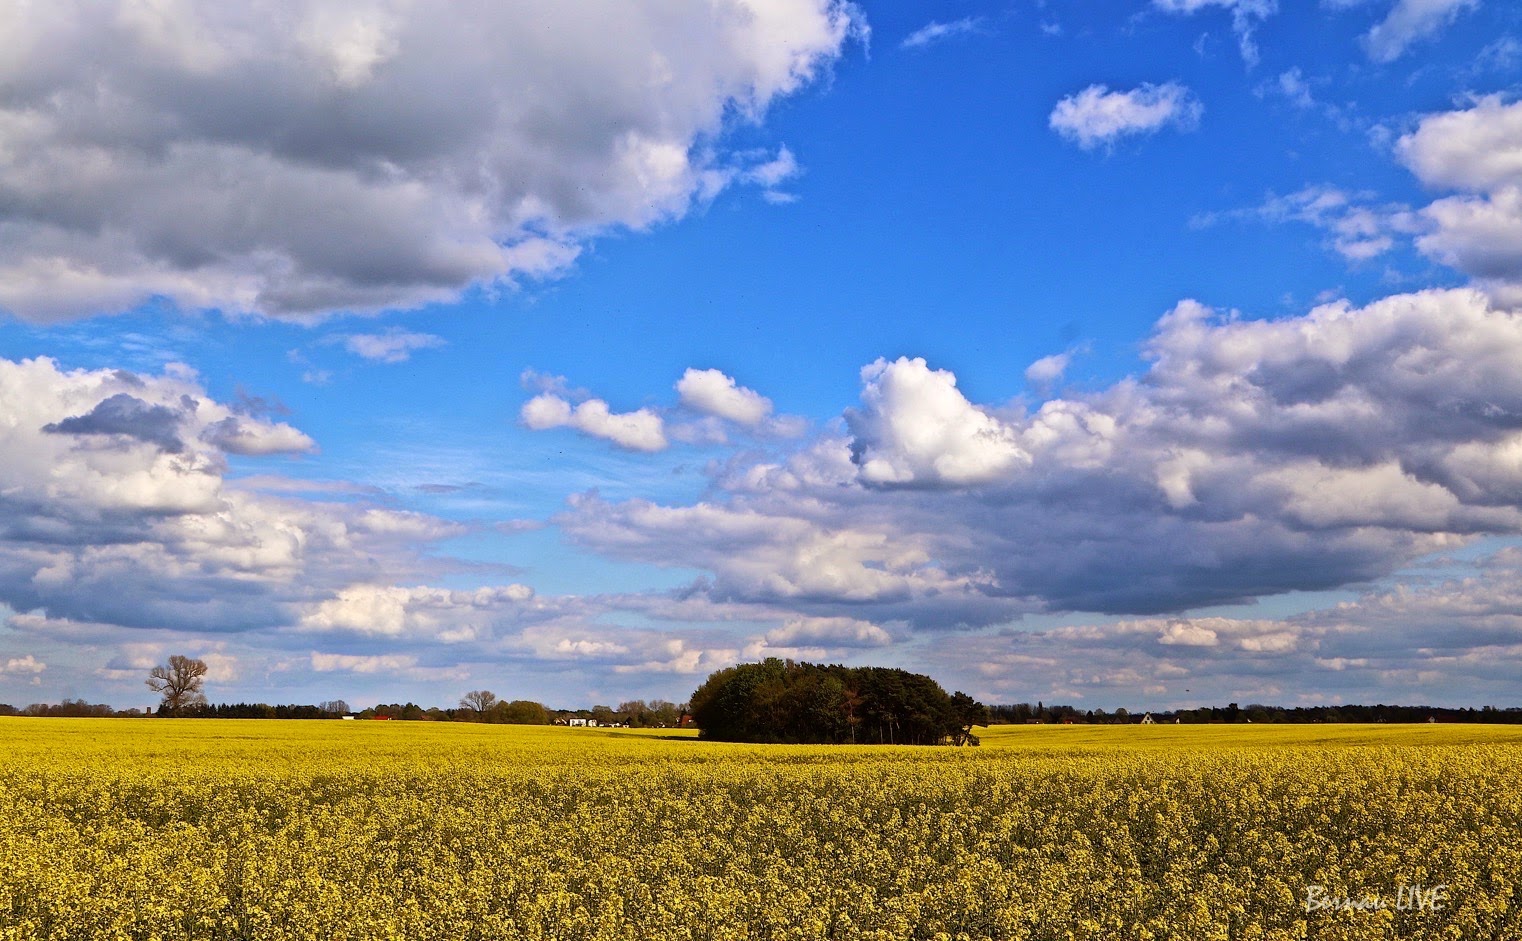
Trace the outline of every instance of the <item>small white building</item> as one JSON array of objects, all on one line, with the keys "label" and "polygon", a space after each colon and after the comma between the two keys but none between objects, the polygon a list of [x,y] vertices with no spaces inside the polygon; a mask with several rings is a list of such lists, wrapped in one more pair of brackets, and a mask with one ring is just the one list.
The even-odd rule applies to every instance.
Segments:
[{"label": "small white building", "polygon": [[1141,720],[1140,724],[1154,724],[1154,720],[1150,713],[1146,713]]}]

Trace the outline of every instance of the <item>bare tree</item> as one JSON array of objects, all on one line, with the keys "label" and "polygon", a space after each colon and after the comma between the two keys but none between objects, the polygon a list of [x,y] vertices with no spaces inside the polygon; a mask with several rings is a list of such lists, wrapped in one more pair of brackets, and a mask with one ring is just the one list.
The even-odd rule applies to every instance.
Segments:
[{"label": "bare tree", "polygon": [[162,695],[161,711],[173,715],[180,713],[186,706],[206,703],[202,690],[208,667],[203,660],[172,654],[167,664],[154,667],[150,673],[150,677],[146,682],[150,689]]},{"label": "bare tree", "polygon": [[483,716],[497,705],[498,699],[492,692],[485,690],[475,690],[467,693],[460,701],[461,706],[475,711],[479,716]]}]

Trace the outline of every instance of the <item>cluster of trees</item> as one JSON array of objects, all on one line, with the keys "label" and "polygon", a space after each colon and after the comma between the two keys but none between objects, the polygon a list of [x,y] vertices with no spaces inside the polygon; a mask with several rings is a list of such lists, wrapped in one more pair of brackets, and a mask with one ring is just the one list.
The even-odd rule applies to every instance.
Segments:
[{"label": "cluster of trees", "polygon": [[349,714],[349,707],[343,700],[336,700],[313,705],[272,705],[263,703],[209,704],[204,702],[173,709],[160,708],[159,715],[187,718],[252,719],[332,719]]},{"label": "cluster of trees", "polygon": [[950,695],[930,677],[897,669],[813,664],[770,658],[761,662],[742,664],[715,672],[691,697],[691,714],[703,738],[724,741],[837,744],[978,744],[971,728],[989,723],[987,710],[981,703],[960,692]]},{"label": "cluster of trees", "polygon": [[487,689],[468,692],[460,701],[461,708],[447,718],[492,723],[530,725],[549,725],[553,718],[549,710],[541,703],[527,700],[502,701]]},{"label": "cluster of trees", "polygon": [[1522,708],[1514,707],[1449,708],[1428,706],[1372,705],[1349,704],[1338,706],[1288,707],[1249,704],[1243,708],[1232,702],[1225,707],[1209,707],[1153,714],[1160,721],[1172,721],[1175,717],[1183,724],[1216,722],[1291,723],[1416,723],[1432,719],[1439,722],[1509,724],[1522,724]]},{"label": "cluster of trees", "polygon": [[0,702],[0,716],[57,717],[77,718],[88,717],[140,717],[148,714],[135,708],[117,710],[107,704],[92,704],[83,699],[64,699],[60,704],[35,703],[22,708]]},{"label": "cluster of trees", "polygon": [[595,705],[589,709],[557,710],[531,700],[502,700],[489,690],[473,690],[461,698],[459,708],[423,707],[414,703],[381,704],[357,714],[360,719],[380,718],[407,721],[463,721],[504,724],[546,725],[573,718],[585,719],[602,726],[622,725],[639,728],[677,727],[686,713],[686,707],[661,700],[634,700],[623,702],[616,708],[605,705]]},{"label": "cluster of trees", "polygon": [[[612,721],[622,722],[633,728],[673,728],[679,726],[688,712],[688,704],[678,704],[659,699],[650,701],[640,700],[633,700],[620,703],[615,710],[610,710]],[[601,719],[599,709],[604,707],[593,707],[591,717]]]}]

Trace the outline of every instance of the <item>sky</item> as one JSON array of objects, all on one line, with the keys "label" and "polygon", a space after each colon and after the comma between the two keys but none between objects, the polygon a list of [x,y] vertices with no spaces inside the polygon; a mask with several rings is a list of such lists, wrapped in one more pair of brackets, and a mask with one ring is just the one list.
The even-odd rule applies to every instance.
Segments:
[{"label": "sky", "polygon": [[206,660],[211,701],[453,704],[472,688],[563,707],[685,697],[714,669],[765,656],[910,668],[990,702],[1057,701],[1092,709],[1360,702],[1522,706],[1522,8],[1495,0],[1068,0],[1027,1],[655,0],[345,0],[0,2],[0,703],[84,700],[145,708],[147,670],[176,653]]}]

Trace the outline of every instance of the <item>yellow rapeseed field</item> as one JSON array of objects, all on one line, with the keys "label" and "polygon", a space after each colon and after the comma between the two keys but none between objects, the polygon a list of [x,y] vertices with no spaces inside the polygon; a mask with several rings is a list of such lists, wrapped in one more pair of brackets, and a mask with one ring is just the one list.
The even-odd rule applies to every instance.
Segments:
[{"label": "yellow rapeseed field", "polygon": [[989,729],[981,749],[743,746],[637,732],[420,723],[0,719],[0,940],[121,939],[557,939],[1216,939],[1522,939],[1522,729],[1442,726],[1012,727]]}]

